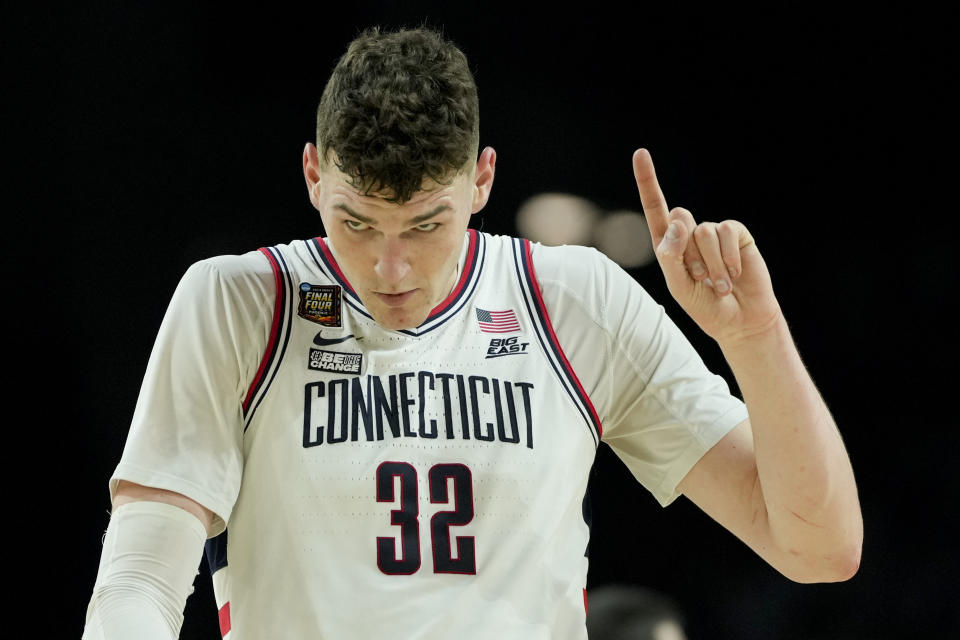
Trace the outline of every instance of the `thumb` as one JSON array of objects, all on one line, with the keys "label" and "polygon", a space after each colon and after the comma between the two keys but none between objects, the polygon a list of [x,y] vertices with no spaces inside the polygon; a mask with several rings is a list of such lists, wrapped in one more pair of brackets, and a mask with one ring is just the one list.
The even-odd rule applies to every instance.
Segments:
[{"label": "thumb", "polygon": [[657,259],[663,273],[670,292],[679,302],[681,297],[686,297],[695,284],[684,263],[684,253],[691,236],[686,226],[675,220],[670,222],[660,243],[655,250]]}]

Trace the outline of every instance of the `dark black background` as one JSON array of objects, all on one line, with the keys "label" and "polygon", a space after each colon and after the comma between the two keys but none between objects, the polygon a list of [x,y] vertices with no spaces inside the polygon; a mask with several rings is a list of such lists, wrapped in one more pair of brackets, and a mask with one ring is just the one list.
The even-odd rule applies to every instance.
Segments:
[{"label": "dark black background", "polygon": [[[318,216],[307,201],[300,165],[303,145],[313,137],[314,110],[331,67],[357,30],[373,24],[440,27],[463,48],[476,75],[481,100],[481,142],[498,150],[497,182],[481,223],[486,231],[514,233],[513,214],[524,199],[541,191],[565,191],[590,198],[607,208],[639,208],[629,158],[639,145],[651,149],[667,199],[704,219],[740,218],[757,236],[798,346],[843,431],[858,478],[866,530],[862,568],[849,583],[801,586],[787,581],[683,499],[663,511],[604,446],[593,478],[594,522],[590,586],[629,581],[669,593],[681,604],[693,639],[946,637],[958,630],[957,475],[954,320],[947,307],[956,294],[956,185],[948,88],[957,83],[947,18],[919,8],[840,13],[799,3],[747,12],[639,9],[614,12],[597,3],[544,10],[511,5],[392,2],[249,9],[175,2],[135,4],[103,2],[11,14],[6,102],[19,108],[8,118],[7,225],[9,368],[17,438],[11,462],[30,463],[12,486],[32,526],[21,558],[36,578],[35,601],[56,599],[60,632],[79,638],[107,519],[107,480],[119,457],[149,351],[170,295],[187,265],[199,259],[322,234]],[[712,368],[730,378],[718,351],[672,304],[656,265],[632,271],[686,331]],[[218,638],[212,593],[205,573],[189,603],[182,638]],[[30,618],[42,630],[49,619]]]}]

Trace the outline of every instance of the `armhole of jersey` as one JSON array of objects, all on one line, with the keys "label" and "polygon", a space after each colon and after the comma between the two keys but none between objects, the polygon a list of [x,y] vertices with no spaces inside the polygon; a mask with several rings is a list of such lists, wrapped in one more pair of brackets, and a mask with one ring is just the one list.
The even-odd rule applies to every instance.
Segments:
[{"label": "armhole of jersey", "polygon": [[214,585],[214,591],[218,613],[221,635],[226,640],[231,628],[230,606],[231,590],[230,578],[227,572],[222,570],[227,569],[228,563],[227,554],[228,530],[224,530],[221,534],[206,541],[205,546],[205,555]]},{"label": "armhole of jersey", "polygon": [[242,405],[245,426],[244,431],[248,427],[255,411],[274,376],[281,360],[289,337],[290,321],[289,304],[291,285],[290,275],[282,255],[276,247],[259,249],[267,259],[273,272],[275,285],[275,296],[274,311],[269,338],[257,372],[250,385]]},{"label": "armhole of jersey", "polygon": [[536,276],[532,258],[531,243],[526,239],[514,239],[514,248],[515,266],[529,314],[535,326],[535,332],[558,377],[589,427],[594,441],[598,446],[602,433],[602,425],[591,399],[583,387],[573,368],[569,362],[557,337],[542,296],[542,291]]}]

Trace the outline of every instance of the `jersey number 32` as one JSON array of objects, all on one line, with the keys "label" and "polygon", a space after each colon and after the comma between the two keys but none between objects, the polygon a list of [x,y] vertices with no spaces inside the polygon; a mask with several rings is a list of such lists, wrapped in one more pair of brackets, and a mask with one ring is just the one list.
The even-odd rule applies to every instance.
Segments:
[{"label": "jersey number 32", "polygon": [[[456,558],[453,553],[450,528],[471,523],[474,514],[472,476],[469,468],[462,464],[437,464],[428,471],[430,503],[453,503],[453,510],[437,511],[429,521],[434,573],[476,574],[475,542],[473,536],[456,536]],[[400,527],[400,552],[398,558],[397,539],[393,537],[377,537],[377,565],[383,573],[391,575],[409,575],[418,571],[421,565],[419,507],[417,471],[411,464],[403,462],[384,462],[377,468],[376,479],[377,502],[398,503],[400,508],[391,510],[391,524]],[[448,482],[453,479],[453,499],[449,497]],[[394,478],[399,478],[399,496],[396,495]]]}]

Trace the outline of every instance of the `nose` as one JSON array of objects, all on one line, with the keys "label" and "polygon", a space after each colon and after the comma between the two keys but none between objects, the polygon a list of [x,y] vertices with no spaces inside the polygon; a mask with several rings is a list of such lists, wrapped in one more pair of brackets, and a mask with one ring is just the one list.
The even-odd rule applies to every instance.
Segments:
[{"label": "nose", "polygon": [[411,270],[406,249],[402,240],[394,238],[388,238],[384,240],[374,271],[384,285],[398,285],[407,277]]}]

